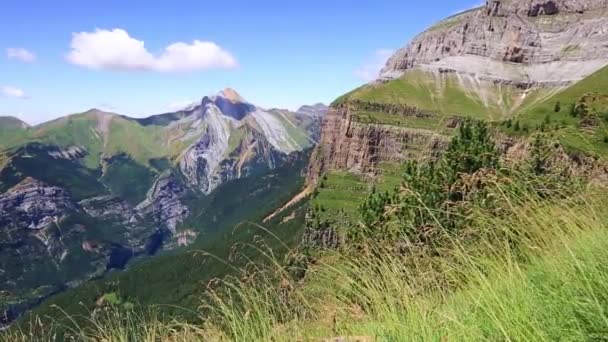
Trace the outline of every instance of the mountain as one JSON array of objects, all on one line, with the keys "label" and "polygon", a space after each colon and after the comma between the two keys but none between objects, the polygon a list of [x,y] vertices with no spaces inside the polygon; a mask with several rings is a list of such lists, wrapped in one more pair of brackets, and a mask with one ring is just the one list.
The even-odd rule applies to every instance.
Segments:
[{"label": "mountain", "polygon": [[0,148],[7,146],[15,139],[19,137],[24,134],[29,127],[29,125],[17,118],[10,116],[0,116],[0,137],[3,137],[0,141]]},{"label": "mountain", "polygon": [[491,122],[499,132],[505,148],[514,145],[517,140],[541,131],[549,132],[571,151],[597,159],[608,157],[608,106],[606,88],[608,84],[608,2],[576,0],[550,1],[511,0],[507,1],[487,1],[485,5],[453,16],[439,22],[419,35],[389,58],[378,79],[338,98],[331,106],[323,124],[319,147],[314,150],[308,170],[308,184],[322,185],[312,205],[325,208],[324,216],[330,218],[343,211],[353,215],[373,182],[376,188],[388,190],[400,183],[401,164],[406,161],[433,158],[442,153],[461,122],[467,117]]},{"label": "mountain", "polygon": [[327,112],[329,108],[329,107],[322,103],[316,103],[318,104],[310,105],[305,105],[300,107],[296,112],[296,113],[312,117],[323,117]]},{"label": "mountain", "polygon": [[[227,89],[216,95],[204,97],[200,103],[179,111],[137,119],[94,109],[30,127],[14,119],[0,119],[0,141],[6,142],[0,155],[0,290],[9,297],[2,310],[16,314],[54,293],[103,275],[114,269],[123,269],[130,261],[190,244],[216,231],[214,224],[204,216],[219,217],[220,207],[248,196],[208,203],[218,188],[239,179],[258,179],[277,169],[307,157],[301,152],[316,144],[321,113],[313,111],[304,114],[286,111],[266,110],[247,102],[235,90]],[[256,190],[262,194],[267,190],[261,188]]]},{"label": "mountain", "polygon": [[[389,210],[406,213],[409,207],[426,209],[414,213],[433,217],[432,209],[418,203],[441,198],[467,206],[465,192],[485,186],[483,174],[466,174],[461,191],[435,184],[446,179],[431,176],[436,168],[417,169],[420,188],[431,190],[429,196],[409,203],[392,203],[408,192],[404,185],[404,163],[439,159],[471,118],[485,122],[500,159],[532,159],[530,138],[549,134],[557,162],[568,165],[558,179],[583,177],[601,184],[608,184],[608,2],[596,0],[493,0],[480,7],[446,18],[419,35],[389,59],[376,80],[336,99],[329,108],[323,105],[304,106],[295,112],[255,107],[230,88],[179,111],[135,119],[94,110],[27,129],[7,150],[1,173],[0,222],[6,226],[0,258],[3,284],[14,297],[6,316],[67,286],[82,285],[48,299],[32,315],[53,316],[55,305],[72,314],[96,313],[110,295],[120,304],[136,302],[147,308],[158,304],[168,316],[199,320],[200,298],[212,279],[241,273],[235,270],[253,259],[257,271],[269,247],[280,250],[272,256],[281,259],[294,245],[304,248],[306,260],[319,247],[336,247],[346,241],[345,228],[363,228],[362,206],[371,194],[382,194],[367,208],[381,216]],[[380,280],[387,269],[399,270],[397,279],[389,279],[389,289],[412,278],[421,280],[406,301],[428,288],[436,272],[449,290],[455,265],[448,248],[448,260],[434,250],[426,273],[430,278],[414,276],[427,260],[415,258],[413,271],[409,269],[408,243],[399,244],[396,265],[371,263]],[[284,317],[274,309],[289,302],[291,285],[279,271],[281,287],[263,288],[252,302],[276,314],[270,324],[280,333],[285,333]],[[369,315],[366,302],[388,292],[371,280],[372,295],[343,307],[357,317]],[[114,268],[123,268],[129,260],[158,252],[172,250],[101,279],[83,281]],[[421,245],[443,234],[432,235],[433,222],[405,228],[422,229]],[[232,307],[223,318],[237,325],[250,319],[250,311],[232,317]],[[335,331],[343,317],[337,316],[313,327]],[[327,284],[320,283],[295,295],[316,296]],[[325,280],[332,284],[344,276],[339,266]],[[525,219],[555,203],[540,201]],[[297,279],[293,287],[300,290],[310,279]],[[445,213],[442,201],[431,221]],[[210,251],[212,258],[202,258],[198,250]],[[359,294],[361,282],[355,280],[353,294]],[[343,300],[347,283],[334,299]],[[394,255],[380,259],[374,250],[372,260],[390,260]],[[465,232],[464,247],[474,237]],[[507,233],[506,247],[516,243]],[[432,285],[428,299],[438,297]],[[354,254],[368,254],[359,245]],[[305,150],[319,142],[309,156]],[[564,202],[558,197],[556,214]],[[397,316],[410,317],[401,308]],[[541,197],[552,191],[543,187]]]},{"label": "mountain", "polygon": [[10,129],[17,129],[24,130],[28,128],[29,126],[28,124],[17,118],[12,116],[0,116],[0,124],[2,128],[7,130]]}]

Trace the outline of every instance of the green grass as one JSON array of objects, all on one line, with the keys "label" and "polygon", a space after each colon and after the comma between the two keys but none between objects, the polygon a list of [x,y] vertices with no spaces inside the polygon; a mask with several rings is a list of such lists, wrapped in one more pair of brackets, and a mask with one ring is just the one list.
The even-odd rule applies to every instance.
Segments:
[{"label": "green grass", "polygon": [[402,183],[404,170],[402,164],[398,163],[382,162],[377,166],[378,174],[375,185],[378,191],[389,191],[400,185]]},{"label": "green grass", "polygon": [[[596,112],[600,114],[608,112],[608,101],[606,89],[608,89],[608,66],[537,104],[526,109],[513,119],[519,121],[521,126],[525,125],[533,130],[549,118],[551,123],[558,126],[554,131],[555,135],[569,148],[602,157],[608,156],[608,147],[604,141],[608,128],[608,124],[602,117],[598,126],[592,129],[584,130],[579,127],[580,119],[570,114],[571,106],[579,102],[585,95],[594,94],[599,98],[595,100],[586,102],[592,112]],[[560,106],[559,111],[555,111],[557,102]],[[514,134],[511,129],[509,133]]]},{"label": "green grass", "polygon": [[27,130],[28,126],[22,121],[14,117],[0,116],[0,149],[9,147],[13,145],[15,141],[19,141],[23,139],[27,134]]},{"label": "green grass", "polygon": [[308,275],[303,287],[296,285],[291,297],[298,304],[294,307],[277,305],[273,297],[268,298],[267,292],[272,283],[257,284],[240,282],[233,295],[245,305],[233,307],[234,302],[218,298],[217,328],[230,340],[313,340],[335,336],[366,336],[379,341],[547,340],[591,340],[604,338],[608,332],[608,316],[604,310],[608,305],[608,277],[604,266],[608,259],[608,235],[605,212],[601,211],[607,199],[591,196],[550,203],[535,197],[512,198],[512,206],[504,217],[481,215],[473,228],[481,235],[473,244],[466,240],[454,240],[452,246],[445,246],[442,254],[433,256],[420,251],[420,255],[398,255],[382,246],[368,246],[368,254],[359,250],[354,253],[328,253]]},{"label": "green grass", "polygon": [[155,174],[151,170],[144,166],[139,164],[127,155],[120,154],[106,160],[106,165],[104,173],[101,180],[110,190],[114,194],[134,205],[138,204],[145,199],[147,191],[151,188]]},{"label": "green grass", "polygon": [[457,77],[451,74],[435,74],[418,70],[413,70],[408,72],[401,78],[384,83],[366,86],[346,95],[343,101],[349,99],[366,101],[375,103],[398,104],[406,105],[436,114],[440,117],[457,115],[482,119],[497,119],[507,116],[512,108],[511,104],[514,93],[514,88],[507,86],[485,84],[489,99],[485,102],[477,93],[467,91]]},{"label": "green grass", "polygon": [[294,113],[288,112],[271,112],[277,119],[281,121],[283,125],[286,129],[290,137],[303,149],[311,147],[312,143],[308,133],[303,127],[307,127],[296,120]]},{"label": "green grass", "polygon": [[113,114],[106,113],[97,115],[94,111],[63,117],[25,130],[19,135],[19,139],[12,139],[5,147],[16,147],[28,142],[38,142],[63,147],[79,146],[88,151],[83,163],[90,168],[98,168],[102,158],[122,153],[128,153],[136,162],[147,166],[150,159],[176,155],[185,147],[187,142],[170,139],[174,132],[167,130],[165,126],[143,125],[137,121]]},{"label": "green grass", "polygon": [[377,112],[358,111],[353,114],[355,121],[366,124],[384,124],[388,125],[418,129],[437,130],[441,131],[444,128],[445,124],[444,119],[431,116],[418,118],[419,117],[409,117],[376,111]]},{"label": "green grass", "polygon": [[320,207],[322,216],[333,217],[340,211],[344,213],[343,217],[348,218],[355,219],[358,206],[367,196],[371,188],[372,183],[367,181],[361,177],[352,173],[335,171],[327,174],[321,181],[318,188],[318,193],[312,201],[313,207]]},{"label": "green grass", "polygon": [[374,186],[378,191],[388,191],[393,189],[401,184],[403,177],[403,171],[402,164],[396,163],[383,162],[376,166],[376,177],[366,179],[362,176],[353,173],[341,171],[333,171],[328,173],[322,178],[316,194],[311,201],[311,206],[320,210],[316,212],[324,219],[331,219],[338,218],[345,221],[344,223],[355,223],[358,219],[358,208],[368,196]]},{"label": "green grass", "polygon": [[[260,267],[252,274],[247,272],[223,282],[229,292],[215,291],[202,307],[208,315],[205,323],[191,324],[128,311],[112,311],[110,321],[102,317],[94,319],[95,325],[72,329],[77,340],[94,341],[106,336],[113,336],[112,340],[132,339],[142,341],[169,340],[271,341],[319,340],[336,336],[359,336],[378,341],[463,341],[490,340],[543,341],[566,340],[571,341],[604,340],[608,335],[608,274],[605,266],[608,262],[608,232],[605,194],[591,189],[573,197],[551,200],[498,188],[496,194],[504,197],[506,206],[502,216],[476,211],[474,223],[465,238],[454,238],[440,250],[430,253],[424,249],[414,249],[411,254],[397,254],[387,245],[370,245],[365,249],[325,252],[308,271],[303,280],[291,281],[287,270],[277,260],[268,271]],[[21,332],[11,332],[3,338],[12,341],[28,340],[29,329],[39,334],[39,325],[33,325]]]}]

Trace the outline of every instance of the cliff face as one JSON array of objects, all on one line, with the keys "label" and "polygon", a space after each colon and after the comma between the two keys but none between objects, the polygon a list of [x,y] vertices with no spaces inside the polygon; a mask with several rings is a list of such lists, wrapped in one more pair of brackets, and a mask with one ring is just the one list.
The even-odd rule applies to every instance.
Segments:
[{"label": "cliff face", "polygon": [[392,56],[381,73],[381,78],[388,79],[399,77],[408,70],[415,68],[434,71],[449,71],[469,75],[488,80],[515,84],[528,87],[533,85],[554,86],[577,81],[596,71],[608,62],[608,19],[606,15],[608,1],[602,0],[501,0],[488,0],[484,6],[446,19],[414,38],[412,42]]},{"label": "cliff face", "polygon": [[[410,159],[421,157],[420,153],[430,156],[435,152],[441,150],[447,143],[447,138],[430,130],[398,127],[384,124],[370,124],[357,122],[353,114],[357,109],[351,104],[346,104],[339,106],[334,106],[328,112],[322,126],[322,135],[318,146],[313,153],[309,167],[309,181],[314,181],[324,172],[330,170],[343,170],[358,173],[368,173],[373,171],[379,162],[403,162]],[[395,110],[401,114],[414,115],[422,115],[419,111]],[[384,110],[388,111],[400,106],[388,106]]]},{"label": "cliff face", "polygon": [[23,181],[3,194],[0,194],[0,227],[26,227],[32,231],[41,230],[62,219],[68,211],[74,210],[74,206],[69,196],[66,191],[58,187],[49,186],[32,178],[28,178]]},{"label": "cliff face", "polygon": [[372,172],[377,163],[432,156],[449,138],[449,129],[457,126],[459,116],[491,120],[504,120],[543,102],[566,87],[585,78],[608,64],[608,1],[604,0],[489,0],[483,6],[445,19],[419,35],[392,56],[381,72],[379,80],[359,88],[336,101],[322,126],[322,136],[309,168],[309,178],[312,182],[323,172],[329,170],[343,170],[365,173]]}]

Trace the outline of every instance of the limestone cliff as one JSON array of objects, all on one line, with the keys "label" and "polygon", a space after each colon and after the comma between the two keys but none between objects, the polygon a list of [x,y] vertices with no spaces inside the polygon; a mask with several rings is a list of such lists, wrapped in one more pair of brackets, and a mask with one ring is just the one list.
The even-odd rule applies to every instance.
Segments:
[{"label": "limestone cliff", "polygon": [[401,162],[418,157],[421,151],[439,151],[447,144],[447,138],[430,130],[405,128],[382,124],[369,124],[357,122],[353,116],[354,109],[350,103],[339,106],[334,106],[328,112],[322,126],[322,135],[318,146],[313,153],[309,167],[309,180],[314,181],[323,172],[329,170],[345,170],[360,173],[368,173],[373,171],[378,162],[386,161]]},{"label": "limestone cliff", "polygon": [[416,37],[405,47],[392,56],[381,73],[381,78],[387,79],[399,77],[409,70],[415,68],[434,71],[449,71],[493,81],[511,83],[526,87],[537,85],[551,86],[567,84],[581,79],[599,69],[608,62],[608,27],[608,2],[603,0],[487,0],[485,6],[456,15],[442,21]]}]

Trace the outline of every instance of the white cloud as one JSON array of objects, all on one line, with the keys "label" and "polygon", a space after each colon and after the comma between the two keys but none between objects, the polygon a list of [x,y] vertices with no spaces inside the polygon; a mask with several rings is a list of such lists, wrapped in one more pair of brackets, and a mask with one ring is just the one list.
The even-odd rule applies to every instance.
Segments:
[{"label": "white cloud", "polygon": [[3,86],[1,87],[0,88],[0,94],[2,97],[6,97],[22,99],[27,99],[28,97],[26,93],[23,90],[13,86]]},{"label": "white cloud", "polygon": [[368,57],[364,64],[358,68],[354,72],[355,76],[365,81],[372,81],[377,79],[380,71],[385,65],[388,59],[394,52],[394,50],[386,49],[377,49],[372,56]]},{"label": "white cloud", "polygon": [[208,69],[229,69],[238,67],[236,59],[228,52],[213,42],[196,40],[191,43],[175,42],[164,48],[163,53],[155,55],[147,50],[143,41],[130,37],[127,31],[120,29],[106,30],[98,29],[93,32],[86,32],[74,33],[71,42],[71,50],[67,56],[68,61],[76,65],[97,70],[118,70],[172,72],[184,72]]},{"label": "white cloud", "polygon": [[32,63],[36,61],[37,58],[35,54],[28,50],[23,48],[7,48],[6,50],[7,58],[10,60],[16,60],[28,63]]}]

